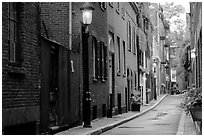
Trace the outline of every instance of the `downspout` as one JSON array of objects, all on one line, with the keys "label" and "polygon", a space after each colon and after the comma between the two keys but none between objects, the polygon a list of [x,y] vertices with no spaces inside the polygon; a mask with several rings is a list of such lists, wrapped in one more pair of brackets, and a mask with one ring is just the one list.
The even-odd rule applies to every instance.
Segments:
[{"label": "downspout", "polygon": [[72,48],[72,2],[69,2],[69,50],[73,49]]}]

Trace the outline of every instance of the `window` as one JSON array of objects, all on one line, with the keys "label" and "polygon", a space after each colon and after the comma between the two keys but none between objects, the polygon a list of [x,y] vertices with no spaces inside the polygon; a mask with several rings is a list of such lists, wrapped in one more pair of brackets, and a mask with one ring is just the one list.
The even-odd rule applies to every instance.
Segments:
[{"label": "window", "polygon": [[147,29],[146,28],[146,20],[143,16],[143,30]]},{"label": "window", "polygon": [[97,41],[97,79],[100,79],[101,73],[101,69],[100,64],[101,56],[100,43],[101,42]]},{"label": "window", "polygon": [[136,31],[134,27],[133,28],[133,54],[136,54]]},{"label": "window", "polygon": [[101,69],[100,73],[101,77],[101,80],[104,81],[104,43],[102,42],[100,42],[100,63]]},{"label": "window", "polygon": [[132,70],[130,70],[130,73],[131,77],[130,75],[131,83],[131,90],[133,90],[133,79],[132,75],[133,77]]},{"label": "window", "polygon": [[108,74],[108,72],[107,68],[108,70],[107,66],[108,68],[108,64],[107,51],[107,47],[105,44],[103,48],[104,48],[104,80],[107,80],[108,76],[107,72]]},{"label": "window", "polygon": [[146,30],[150,29],[149,28],[149,23],[147,19],[146,20]]},{"label": "window", "polygon": [[136,19],[138,27],[140,27],[140,17],[139,12],[136,16]]},{"label": "window", "polygon": [[96,81],[97,79],[98,70],[98,66],[96,65],[98,65],[97,60],[97,41],[95,37],[93,35],[92,40],[92,53],[93,67],[93,80]]},{"label": "window", "polygon": [[137,76],[136,72],[134,72],[135,76],[135,90],[137,87]]},{"label": "window", "polygon": [[21,59],[21,49],[19,43],[19,13],[18,8],[19,10],[19,4],[14,2],[10,3],[8,3],[8,37],[9,53],[9,61],[13,63],[20,63]]},{"label": "window", "polygon": [[125,45],[125,41],[123,41],[123,74],[125,77],[126,73],[126,56]]},{"label": "window", "polygon": [[100,8],[104,11],[105,11],[107,7],[106,6],[106,2],[99,2],[100,6]]},{"label": "window", "polygon": [[[139,36],[138,35],[136,35],[136,53],[138,58],[139,53],[138,52],[139,52]],[[138,59],[139,59],[139,58]]]},{"label": "window", "polygon": [[120,12],[120,2],[117,2],[117,6],[116,11],[119,15]]},{"label": "window", "polygon": [[98,40],[98,43],[95,37],[93,37],[92,42],[92,52],[93,68],[93,81],[97,81],[97,79],[99,80],[101,79],[104,83],[107,78],[108,74],[107,73],[108,60],[107,55],[107,47],[104,42],[100,41],[100,43]]},{"label": "window", "polygon": [[121,69],[120,67],[121,63],[120,65],[120,59],[121,61],[120,56],[120,39],[121,38],[117,37],[117,42],[118,56],[118,72],[119,74]]},{"label": "window", "polygon": [[122,14],[121,12],[122,16],[122,18],[125,19],[125,11],[126,13],[125,8],[124,6],[121,10],[122,10]]},{"label": "window", "polygon": [[143,55],[144,55],[142,51],[143,50],[139,50],[139,66],[140,64],[143,68],[143,60],[144,62],[143,58],[144,59]]},{"label": "window", "polygon": [[128,23],[127,27],[128,37],[128,50],[131,51],[131,25],[129,20]]}]

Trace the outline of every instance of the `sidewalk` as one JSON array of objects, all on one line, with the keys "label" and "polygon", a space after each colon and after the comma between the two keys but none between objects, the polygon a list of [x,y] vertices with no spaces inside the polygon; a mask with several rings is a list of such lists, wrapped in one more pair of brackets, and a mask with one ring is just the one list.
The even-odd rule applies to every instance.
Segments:
[{"label": "sidewalk", "polygon": [[178,128],[177,135],[197,135],[197,134],[194,122],[191,116],[192,115],[186,115],[184,111],[182,111],[182,112]]},{"label": "sidewalk", "polygon": [[57,133],[56,135],[96,135],[101,134],[101,133],[111,129],[117,126],[127,122],[137,117],[138,117],[143,114],[157,106],[167,95],[165,94],[166,95],[161,95],[156,99],[158,100],[153,100],[148,104],[150,105],[141,106],[141,111],[139,112],[135,112],[129,111],[128,113],[124,113],[119,115],[116,115],[111,118],[107,118],[107,117],[99,119],[92,121],[92,128],[83,128],[83,126],[80,126],[69,129],[68,130]]}]

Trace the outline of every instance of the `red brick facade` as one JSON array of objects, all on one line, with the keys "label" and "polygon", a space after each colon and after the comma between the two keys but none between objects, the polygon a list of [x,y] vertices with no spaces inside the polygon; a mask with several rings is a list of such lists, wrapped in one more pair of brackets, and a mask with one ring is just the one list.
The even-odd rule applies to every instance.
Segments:
[{"label": "red brick facade", "polygon": [[39,101],[40,95],[39,97],[40,91],[39,89],[40,85],[40,71],[39,67],[40,63],[39,60],[40,56],[39,55],[39,51],[40,21],[39,7],[38,3],[18,3],[19,16],[19,32],[18,36],[19,38],[19,42],[21,58],[22,60],[18,63],[20,64],[12,63],[9,60],[8,28],[8,3],[2,3],[2,64],[2,118],[3,128],[14,125],[27,123],[32,122],[39,120]]}]

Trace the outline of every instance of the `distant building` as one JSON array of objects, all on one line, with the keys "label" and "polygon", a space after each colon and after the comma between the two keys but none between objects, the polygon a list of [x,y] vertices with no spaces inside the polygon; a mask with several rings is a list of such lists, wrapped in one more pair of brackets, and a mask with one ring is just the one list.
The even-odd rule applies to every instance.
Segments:
[{"label": "distant building", "polygon": [[154,31],[153,32],[153,59],[155,64],[154,69],[155,76],[154,78],[156,93],[157,96],[163,93],[166,93],[168,89],[169,91],[170,81],[170,69],[169,65],[170,57],[170,46],[168,42],[167,36],[169,28],[169,26],[164,19],[163,10],[161,6],[159,4],[155,3],[151,3],[150,6],[150,16],[152,23]]},{"label": "distant building", "polygon": [[191,47],[191,52],[195,53],[194,54],[194,58],[192,55],[191,66],[192,73],[191,75],[191,79],[189,80],[193,80],[189,83],[191,83],[191,87],[194,85],[202,91],[202,3],[200,2],[190,2],[190,29]]}]

